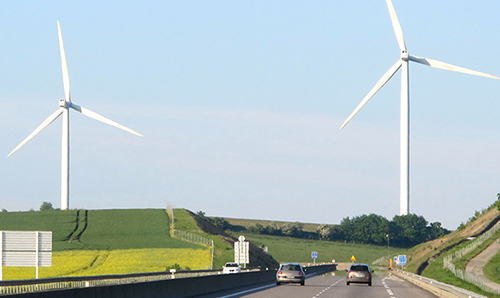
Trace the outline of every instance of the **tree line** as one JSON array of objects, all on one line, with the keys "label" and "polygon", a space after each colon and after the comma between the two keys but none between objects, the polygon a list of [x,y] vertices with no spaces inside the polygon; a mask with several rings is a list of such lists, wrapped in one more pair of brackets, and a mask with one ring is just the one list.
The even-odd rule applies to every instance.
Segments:
[{"label": "tree line", "polygon": [[391,246],[410,247],[418,244],[424,242],[438,238],[451,232],[442,227],[440,222],[428,223],[424,217],[415,214],[394,216],[391,221],[382,216],[374,214],[351,217],[345,217],[339,225],[331,224],[320,224],[315,232],[303,231],[303,224],[299,222],[290,223],[286,223],[281,226],[273,222],[266,226],[257,223],[253,226],[248,227],[236,226],[232,225],[223,218],[217,217],[209,219],[213,224],[225,230],[236,232],[246,231],[252,233],[310,239],[317,239],[331,241],[353,242],[366,244],[385,245],[390,244]]}]

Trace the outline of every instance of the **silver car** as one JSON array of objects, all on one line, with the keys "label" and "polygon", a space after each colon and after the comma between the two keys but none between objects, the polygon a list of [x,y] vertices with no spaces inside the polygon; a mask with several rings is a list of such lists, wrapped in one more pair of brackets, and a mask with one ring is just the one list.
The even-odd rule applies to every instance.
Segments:
[{"label": "silver car", "polygon": [[372,285],[372,271],[367,264],[351,264],[351,265],[346,275],[346,285],[350,286],[350,283],[367,283],[369,287],[370,286]]},{"label": "silver car", "polygon": [[303,287],[305,284],[305,271],[300,264],[296,263],[282,263],[279,268],[276,275],[276,284],[279,285],[282,283],[300,283]]}]

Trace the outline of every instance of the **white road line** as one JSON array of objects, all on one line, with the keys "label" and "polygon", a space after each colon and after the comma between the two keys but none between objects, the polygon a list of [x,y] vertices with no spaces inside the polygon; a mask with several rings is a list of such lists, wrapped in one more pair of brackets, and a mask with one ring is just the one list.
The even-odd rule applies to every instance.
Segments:
[{"label": "white road line", "polygon": [[388,285],[386,284],[385,279],[389,278],[387,277],[386,277],[382,279],[382,283],[384,287],[388,293],[390,297],[391,298],[395,298],[394,294],[393,293],[390,289]]},{"label": "white road line", "polygon": [[342,281],[344,279],[339,279],[339,280],[327,287],[311,298],[316,298],[318,297],[325,292],[335,285]]},{"label": "white road line", "polygon": [[270,284],[272,285],[268,285],[257,288],[252,289],[240,292],[233,294],[228,295],[219,297],[220,298],[227,298],[236,296],[251,292],[252,292],[269,288],[275,286],[274,284]]}]

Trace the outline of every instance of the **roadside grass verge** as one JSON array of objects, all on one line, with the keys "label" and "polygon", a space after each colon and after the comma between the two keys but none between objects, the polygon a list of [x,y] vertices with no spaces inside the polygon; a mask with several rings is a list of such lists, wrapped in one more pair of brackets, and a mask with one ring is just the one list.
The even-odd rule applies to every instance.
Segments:
[{"label": "roadside grass verge", "polygon": [[[254,234],[246,233],[244,236],[255,244],[260,247],[268,247],[269,254],[275,259],[280,262],[296,262],[313,263],[311,256],[312,251],[318,252],[318,257],[315,262],[331,262],[333,258],[338,262],[350,262],[353,254],[357,262],[370,264],[374,261],[382,257],[387,257],[388,253],[388,246],[380,246],[361,244],[348,243],[303,239]],[[389,254],[392,256],[400,254],[405,254],[406,249],[389,247]]]},{"label": "roadside grass verge", "polygon": [[[484,243],[455,262],[454,263],[456,267],[460,269],[465,270],[467,264],[471,259],[475,257],[483,251],[490,245],[500,237],[500,230],[499,230],[490,238],[485,241]],[[470,242],[466,242],[459,246],[461,248],[465,247]]]},{"label": "roadside grass verge", "polygon": [[234,252],[233,248],[229,243],[225,241],[223,237],[219,235],[212,235],[201,231],[196,222],[190,214],[184,209],[174,209],[174,226],[176,230],[180,230],[190,232],[213,240],[215,248],[214,251],[214,260],[213,269],[218,269],[222,268],[225,263],[234,261]]},{"label": "roadside grass verge", "polygon": [[499,283],[500,283],[500,253],[499,251],[483,268],[483,272],[487,278],[494,282]]},{"label": "roadside grass verge", "polygon": [[[491,294],[457,277],[451,272],[443,267],[443,260],[446,255],[453,253],[469,244],[468,242],[465,242],[452,249],[448,252],[440,256],[436,259],[430,263],[422,275],[439,281],[448,284],[452,285],[489,297],[500,298],[500,295]],[[463,258],[459,261],[455,263],[456,267],[464,270],[466,263],[473,257],[481,252],[481,248],[478,249],[470,253]],[[487,243],[488,241],[484,242]]]},{"label": "roadside grass verge", "polygon": [[188,212],[184,209],[174,209],[174,228],[177,230],[185,231],[190,232],[202,233],[201,229],[198,227],[196,222]]},{"label": "roadside grass verge", "polygon": [[[68,276],[85,276],[104,275],[123,274],[168,271],[166,267],[172,267],[176,264],[180,264],[182,269],[190,269],[195,270],[202,269],[206,269],[210,267],[211,257],[210,251],[205,249],[174,249],[164,248],[162,249],[154,248],[152,249],[139,249],[104,251],[93,250],[79,251],[74,250],[70,251],[54,252],[52,267],[39,267],[39,278],[65,277]],[[35,279],[35,267],[3,267],[4,280],[10,280]]]}]

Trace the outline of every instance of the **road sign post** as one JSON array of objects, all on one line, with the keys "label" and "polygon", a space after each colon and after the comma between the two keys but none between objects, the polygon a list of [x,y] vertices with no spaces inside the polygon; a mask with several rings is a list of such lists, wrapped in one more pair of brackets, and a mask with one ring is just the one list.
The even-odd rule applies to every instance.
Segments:
[{"label": "road sign post", "polygon": [[398,265],[403,266],[405,266],[407,262],[407,258],[406,255],[399,255],[398,258]]},{"label": "road sign post", "polygon": [[313,260],[313,261],[315,265],[315,262],[318,256],[318,253],[315,251],[314,250],[311,254],[311,256]]}]

